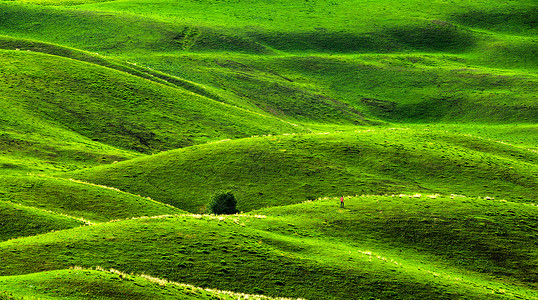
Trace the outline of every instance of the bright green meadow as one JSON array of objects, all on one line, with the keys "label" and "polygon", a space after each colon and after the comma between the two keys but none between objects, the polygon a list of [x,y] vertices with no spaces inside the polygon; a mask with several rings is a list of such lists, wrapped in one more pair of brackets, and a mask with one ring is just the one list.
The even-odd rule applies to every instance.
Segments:
[{"label": "bright green meadow", "polygon": [[[372,1],[362,0],[184,0],[0,0],[0,299],[518,299],[538,299],[538,3],[533,0]],[[238,215],[211,215],[207,204],[216,193],[231,192],[237,200]]]}]

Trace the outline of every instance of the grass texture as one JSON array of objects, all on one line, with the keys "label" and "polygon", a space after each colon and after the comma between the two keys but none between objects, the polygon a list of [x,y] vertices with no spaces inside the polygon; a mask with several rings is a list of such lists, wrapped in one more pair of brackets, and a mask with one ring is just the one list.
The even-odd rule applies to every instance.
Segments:
[{"label": "grass texture", "polygon": [[213,193],[220,190],[231,190],[238,196],[238,209],[246,211],[256,208],[297,202],[326,196],[418,192],[488,196],[524,202],[536,201],[534,188],[537,184],[537,153],[528,149],[512,147],[495,141],[459,134],[428,130],[397,128],[321,134],[269,136],[215,143],[177,150],[112,165],[66,174],[78,179],[116,187],[161,201],[192,212],[203,212],[205,204]]},{"label": "grass texture", "polygon": [[[538,171],[537,26],[538,7],[534,0],[432,1],[293,0],[283,1],[219,0],[121,0],[0,0],[0,299],[538,299],[537,202]],[[232,191],[243,213],[226,216],[205,215],[211,194]]]},{"label": "grass texture", "polygon": [[[401,195],[346,198],[346,208],[339,208],[336,198],[311,202],[294,206],[261,210],[255,215],[220,217],[200,216],[166,216],[108,223],[0,243],[3,261],[9,261],[2,271],[5,276],[67,268],[71,265],[89,267],[97,265],[122,270],[127,273],[138,272],[174,281],[186,282],[194,285],[261,293],[273,296],[295,296],[324,299],[344,297],[367,298],[379,293],[379,285],[383,286],[382,298],[395,297],[411,299],[419,295],[441,299],[468,297],[475,299],[526,297],[537,297],[532,287],[536,274],[528,271],[535,268],[536,258],[533,235],[535,207],[523,204],[464,197],[418,196]],[[43,259],[39,263],[27,264],[37,254]],[[517,241],[519,247],[506,247],[508,240]]]}]

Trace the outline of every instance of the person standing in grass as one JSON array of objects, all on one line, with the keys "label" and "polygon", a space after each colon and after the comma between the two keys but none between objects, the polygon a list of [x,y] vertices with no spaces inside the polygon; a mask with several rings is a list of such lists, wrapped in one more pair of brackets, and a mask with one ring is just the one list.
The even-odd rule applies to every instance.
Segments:
[{"label": "person standing in grass", "polygon": [[340,198],[340,207],[344,207],[344,198],[342,195]]}]

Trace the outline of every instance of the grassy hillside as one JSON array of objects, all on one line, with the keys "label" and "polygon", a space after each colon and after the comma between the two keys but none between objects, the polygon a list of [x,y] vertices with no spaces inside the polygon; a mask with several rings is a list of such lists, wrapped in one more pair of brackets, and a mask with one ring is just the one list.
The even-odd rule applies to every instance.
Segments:
[{"label": "grassy hillside", "polygon": [[402,128],[338,133],[259,137],[197,146],[98,168],[67,174],[66,176],[115,187],[152,198],[194,212],[200,212],[212,193],[219,190],[232,190],[239,199],[239,209],[247,211],[256,208],[297,202],[326,196],[412,192],[450,193],[511,199],[522,202],[536,201],[535,188],[538,183],[538,156],[536,152],[523,148],[519,148],[489,140],[445,132]]},{"label": "grassy hillside", "polygon": [[[161,48],[168,50],[201,50],[206,49],[255,51],[267,45],[280,50],[337,52],[360,51],[395,51],[406,49],[449,51],[460,51],[472,46],[479,37],[488,37],[482,32],[528,36],[537,33],[534,26],[536,7],[533,0],[506,2],[492,0],[476,3],[461,0],[448,3],[441,1],[432,1],[425,5],[422,1],[414,0],[396,2],[388,0],[372,3],[353,0],[336,2],[321,0],[305,2],[300,0],[243,2],[239,1],[169,1],[39,1],[31,0],[18,2],[36,4],[69,5],[64,9],[9,5],[5,14],[11,31],[27,35],[41,36],[45,33],[51,33],[50,39],[62,40],[64,44],[75,44],[80,48],[96,46],[106,51],[128,51],[129,46],[138,50]],[[30,12],[30,19],[45,18],[40,22],[33,23],[26,32],[17,32],[17,27],[24,27],[25,20],[17,20],[16,15]],[[99,23],[100,15],[104,12],[113,17],[107,18],[108,26]],[[153,26],[153,35],[149,36],[145,28]],[[127,26],[118,20],[136,21]],[[76,35],[77,39],[68,40],[66,35]],[[65,25],[59,28],[53,24],[59,21]],[[67,33],[68,29],[80,29],[75,33]],[[94,35],[82,35],[93,30]],[[289,15],[291,9],[295,14]]]},{"label": "grassy hillside", "polygon": [[118,219],[122,219],[134,217],[182,213],[183,211],[150,199],[120,191],[109,187],[93,185],[89,183],[41,176],[5,176],[0,178],[0,200],[57,212],[84,219],[94,222],[103,222]]},{"label": "grassy hillside", "polygon": [[69,216],[62,215],[47,211],[3,201],[0,201],[0,241],[10,240],[9,239],[40,234],[52,231],[66,229],[80,226],[86,224],[81,220],[77,220]]},{"label": "grassy hillside", "polygon": [[[455,1],[449,5],[443,1],[434,1],[424,5],[422,1],[379,1],[375,3],[356,1],[338,2],[318,0],[314,1],[259,2],[248,4],[238,1],[158,1],[66,2],[67,7],[56,7],[3,3],[0,33],[55,43],[106,54],[144,64],[158,70],[201,84],[197,87],[225,102],[252,110],[257,109],[294,121],[317,122],[361,123],[364,118],[409,122],[465,121],[470,122],[531,122],[538,118],[536,97],[532,87],[536,85],[536,14],[537,6],[531,1],[500,2],[492,1],[477,4],[466,1]],[[24,3],[59,4],[64,2],[24,1]],[[293,18],[286,14],[290,10],[294,11]]]},{"label": "grassy hillside", "polygon": [[193,82],[187,81],[180,78],[145,67],[139,66],[135,63],[104,56],[94,52],[90,52],[70,47],[33,40],[19,38],[15,38],[7,36],[0,36],[0,48],[7,50],[29,51],[49,54],[94,64],[124,72],[150,80],[159,83],[171,86],[179,87],[212,99],[222,101],[218,95],[212,94],[206,90],[200,85]]},{"label": "grassy hillside", "polygon": [[58,299],[67,297],[71,299],[103,298],[110,299],[146,299],[150,298],[159,299],[220,299],[224,300],[231,299],[272,299],[272,298],[259,295],[238,294],[225,291],[203,289],[188,285],[180,284],[153,277],[147,275],[137,276],[126,274],[116,270],[105,270],[99,267],[97,270],[77,268],[66,270],[59,270],[26,275],[4,277],[0,278],[0,288],[10,292],[4,292],[5,299],[25,299],[32,297],[43,299]]},{"label": "grassy hillside", "polygon": [[[468,297],[473,299],[516,298],[534,299],[538,296],[532,288],[535,281],[536,257],[533,234],[535,207],[523,204],[459,197],[373,197],[346,198],[346,209],[338,208],[337,198],[293,206],[263,210],[269,216],[241,216],[221,217],[185,216],[141,219],[96,225],[1,243],[4,275],[13,275],[65,268],[71,265],[90,267],[96,265],[199,285],[278,296],[284,295],[320,299],[348,297],[367,299],[371,296],[382,299],[423,297],[441,299]],[[37,254],[42,258],[38,263],[28,264]],[[506,216],[493,214],[483,206]],[[516,241],[508,247],[508,240]]]},{"label": "grassy hillside", "polygon": [[383,54],[355,55],[326,55],[253,57],[241,55],[211,55],[184,56],[165,55],[148,57],[148,64],[174,74],[202,82],[207,86],[226,90],[228,100],[238,105],[246,101],[252,102],[267,111],[284,118],[290,118],[305,122],[349,124],[350,117],[329,112],[323,102],[332,102],[349,111],[359,113],[366,118],[397,122],[429,123],[433,122],[506,123],[532,122],[538,119],[538,112],[535,88],[537,84],[536,70],[514,70],[509,68],[487,67],[480,66],[471,57],[442,54]]},{"label": "grassy hillside", "polygon": [[[322,299],[538,299],[537,207],[538,165],[538,63],[537,42],[538,6],[535,0],[432,1],[224,0],[0,0],[0,299],[271,299],[275,297]],[[227,216],[205,214],[210,196],[219,191],[231,191],[238,198],[238,209],[249,213]],[[339,207],[339,197],[345,196],[345,207]]]},{"label": "grassy hillside", "polygon": [[303,236],[329,236],[352,245],[370,246],[374,249],[393,255],[399,256],[400,251],[411,251],[404,256],[420,264],[426,261],[422,255],[427,256],[432,264],[452,268],[460,268],[482,273],[494,274],[508,281],[517,279],[532,285],[536,284],[536,242],[534,237],[536,230],[535,205],[510,202],[505,200],[498,200],[460,196],[456,195],[448,196],[417,194],[410,195],[400,194],[391,196],[375,196],[345,197],[345,208],[338,208],[339,202],[337,197],[285,207],[268,208],[255,212],[286,218],[289,224],[268,222],[262,225],[264,229],[273,232]]},{"label": "grassy hillside", "polygon": [[[52,122],[86,137],[121,148],[143,152],[150,152],[181,147],[210,140],[246,136],[256,133],[276,133],[298,131],[297,127],[273,118],[241,109],[198,96],[184,90],[165,86],[120,72],[58,57],[33,52],[5,51],[1,55],[3,75],[1,87],[4,91],[0,100],[5,106],[14,107],[23,113],[4,116],[8,128],[24,122],[25,113]],[[8,91],[19,91],[13,94]]]},{"label": "grassy hillside", "polygon": [[90,167],[102,164],[107,164],[141,156],[137,152],[120,149],[98,142],[66,129],[52,124],[39,118],[32,117],[15,109],[11,105],[4,108],[5,117],[19,116],[18,120],[11,120],[2,124],[0,131],[0,174],[14,174],[39,173],[55,171],[64,171]]}]

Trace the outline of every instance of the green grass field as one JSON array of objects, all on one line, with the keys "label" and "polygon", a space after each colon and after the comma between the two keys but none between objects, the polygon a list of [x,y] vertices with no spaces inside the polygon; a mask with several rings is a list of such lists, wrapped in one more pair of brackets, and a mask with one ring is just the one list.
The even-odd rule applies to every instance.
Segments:
[{"label": "green grass field", "polygon": [[[195,0],[0,0],[0,299],[524,299],[538,299],[538,52],[538,6],[535,0],[432,1],[300,0],[277,1]],[[210,216],[207,204],[213,194],[227,190],[235,194],[239,215]]]},{"label": "green grass field", "polygon": [[327,196],[418,192],[486,196],[507,199],[517,202],[536,202],[535,188],[538,184],[538,153],[527,149],[509,146],[495,141],[438,131],[396,128],[334,133],[301,134],[251,138],[196,146],[106,166],[65,174],[65,176],[115,187],[152,198],[192,212],[203,212],[203,207],[212,193],[221,190],[231,190],[245,200],[238,208],[247,211],[261,207],[295,203]]}]

